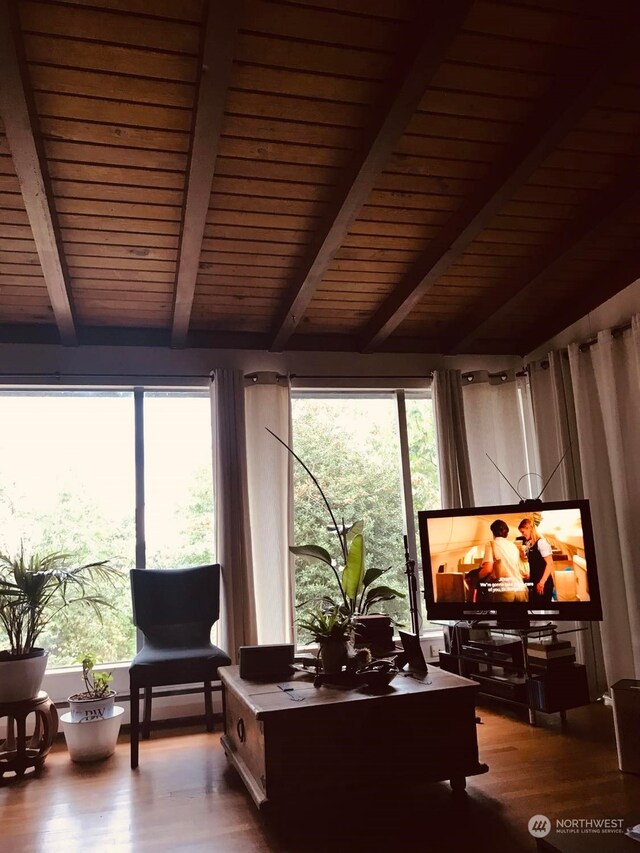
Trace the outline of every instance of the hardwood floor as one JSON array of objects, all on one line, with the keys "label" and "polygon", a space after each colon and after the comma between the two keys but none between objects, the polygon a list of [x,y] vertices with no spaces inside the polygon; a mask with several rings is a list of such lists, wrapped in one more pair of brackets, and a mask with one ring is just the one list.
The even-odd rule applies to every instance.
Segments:
[{"label": "hardwood floor", "polygon": [[[326,853],[415,850],[424,851],[513,853],[536,850],[526,825],[531,816],[542,813],[551,818],[635,817],[634,823],[640,823],[640,777],[618,772],[611,710],[599,705],[568,712],[568,728],[563,732],[556,717],[543,718],[540,727],[531,728],[519,714],[499,704],[479,706],[482,722],[478,727],[480,759],[491,766],[488,774],[469,779],[467,797],[457,801],[446,783],[424,786],[409,785],[398,799],[385,789],[384,770],[381,766],[377,799],[357,808],[339,788],[339,768],[333,795],[309,803],[286,821],[270,821],[257,812],[234,770],[230,769],[219,743],[219,732],[177,729],[153,733],[151,741],[142,742],[139,771],[130,771],[128,737],[122,737],[114,756],[102,763],[82,766],[71,763],[63,743],[56,745],[39,779],[22,780],[0,789],[0,852],[45,851],[213,851],[217,853]],[[607,837],[603,835],[601,853],[607,853]],[[395,736],[401,737],[401,720]]]}]

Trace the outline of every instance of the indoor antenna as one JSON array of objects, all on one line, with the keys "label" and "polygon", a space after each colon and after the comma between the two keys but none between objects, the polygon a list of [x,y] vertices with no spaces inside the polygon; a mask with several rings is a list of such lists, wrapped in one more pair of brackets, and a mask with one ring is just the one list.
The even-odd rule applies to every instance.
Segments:
[{"label": "indoor antenna", "polygon": [[570,441],[568,446],[564,453],[550,475],[547,480],[544,484],[539,494],[536,499],[538,501],[540,500],[541,496],[556,472],[564,460],[572,446],[573,441]]}]

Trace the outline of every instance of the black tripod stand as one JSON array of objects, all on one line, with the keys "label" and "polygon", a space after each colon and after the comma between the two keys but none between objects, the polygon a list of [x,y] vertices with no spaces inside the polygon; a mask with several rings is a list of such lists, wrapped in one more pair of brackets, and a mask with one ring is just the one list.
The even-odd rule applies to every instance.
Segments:
[{"label": "black tripod stand", "polygon": [[412,632],[419,637],[420,625],[420,621],[418,603],[418,595],[417,582],[415,574],[415,561],[411,559],[408,546],[408,537],[404,534],[405,566],[405,573],[407,577],[408,589],[408,598]]}]

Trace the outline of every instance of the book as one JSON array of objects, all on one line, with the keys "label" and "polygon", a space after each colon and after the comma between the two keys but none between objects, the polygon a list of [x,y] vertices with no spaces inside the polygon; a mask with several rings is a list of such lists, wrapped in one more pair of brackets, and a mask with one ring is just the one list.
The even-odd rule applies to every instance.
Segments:
[{"label": "book", "polygon": [[547,642],[528,642],[527,647],[528,651],[540,651],[555,650],[572,647],[572,643],[569,641],[549,641]]},{"label": "book", "polygon": [[559,658],[568,656],[575,654],[575,650],[570,644],[567,648],[557,649],[551,649],[543,651],[535,649],[527,649],[527,653],[529,657],[542,659]]},{"label": "book", "polygon": [[548,670],[560,668],[575,663],[576,659],[575,653],[567,656],[555,658],[549,658],[529,657],[528,662],[530,666],[538,667],[542,669]]}]

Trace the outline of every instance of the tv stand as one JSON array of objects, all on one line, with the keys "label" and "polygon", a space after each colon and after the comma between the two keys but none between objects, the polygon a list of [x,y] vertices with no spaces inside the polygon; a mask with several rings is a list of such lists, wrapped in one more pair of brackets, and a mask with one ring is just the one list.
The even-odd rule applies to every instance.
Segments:
[{"label": "tv stand", "polygon": [[585,666],[574,662],[539,660],[528,654],[528,643],[558,639],[558,635],[572,634],[581,629],[570,629],[559,631],[556,625],[518,627],[492,626],[458,622],[444,624],[446,651],[440,653],[440,668],[477,681],[480,686],[480,693],[528,708],[529,722],[536,725],[536,713],[559,713],[564,724],[567,710],[589,704],[589,692]]}]

